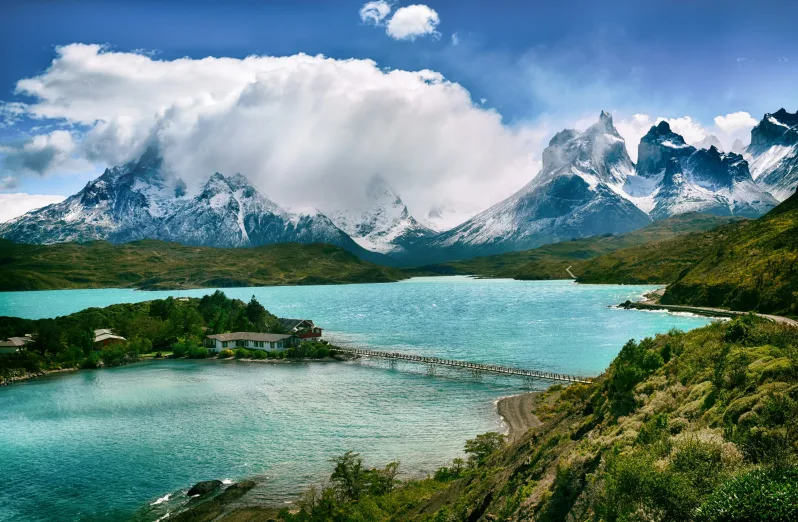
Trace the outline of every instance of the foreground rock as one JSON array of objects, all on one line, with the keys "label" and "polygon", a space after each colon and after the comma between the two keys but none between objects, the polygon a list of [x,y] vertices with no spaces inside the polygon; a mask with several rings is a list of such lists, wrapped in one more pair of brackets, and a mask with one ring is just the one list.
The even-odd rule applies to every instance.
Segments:
[{"label": "foreground rock", "polygon": [[[275,514],[273,509],[254,507],[239,509],[231,512],[227,505],[239,499],[257,485],[254,481],[247,480],[230,485],[217,495],[206,499],[198,498],[192,499],[187,508],[183,511],[170,516],[167,520],[171,522],[209,522],[213,520],[226,520],[228,516],[233,516],[233,520],[268,520],[263,516]],[[191,496],[193,491],[203,491],[206,493],[193,493],[201,495],[206,495],[219,489],[222,484],[219,480],[199,482],[188,491]],[[248,513],[247,516],[237,516],[240,511],[258,513],[254,519]]]},{"label": "foreground rock", "polygon": [[188,490],[187,495],[190,496],[205,495],[214,491],[218,488],[224,484],[218,480],[210,480],[208,481],[203,481],[196,484]]}]

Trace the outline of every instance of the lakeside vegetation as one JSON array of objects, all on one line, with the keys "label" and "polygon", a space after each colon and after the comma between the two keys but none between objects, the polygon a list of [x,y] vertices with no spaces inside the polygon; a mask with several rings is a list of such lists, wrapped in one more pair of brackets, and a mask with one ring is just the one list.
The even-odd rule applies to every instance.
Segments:
[{"label": "lakeside vegetation", "polygon": [[664,304],[678,304],[729,308],[733,310],[752,311],[791,316],[798,316],[798,196],[794,195],[760,219],[727,225],[706,232],[691,234],[609,253],[585,263],[575,265],[572,270],[578,277],[578,282],[593,283],[656,283],[669,285],[660,301]]},{"label": "lakeside vegetation", "polygon": [[183,245],[152,240],[146,240],[117,245],[102,241],[45,245],[20,244],[0,239],[0,291],[11,291],[86,288],[133,288],[149,290],[282,285],[296,285],[395,282],[410,277],[402,271],[361,260],[351,253],[333,245],[288,243],[251,248],[227,249]]},{"label": "lakeside vegetation", "polygon": [[634,246],[660,241],[688,233],[705,231],[739,220],[739,218],[713,216],[704,214],[688,213],[655,222],[641,229],[617,236],[611,235],[589,237],[556,243],[529,250],[475,258],[462,261],[430,265],[408,270],[410,274],[473,275],[492,278],[509,278],[525,280],[548,280],[569,278],[565,268],[607,253]]},{"label": "lakeside vegetation", "polygon": [[[277,352],[241,349],[223,351],[216,355],[206,349],[202,342],[205,335],[233,331],[284,333],[276,317],[265,309],[254,297],[247,303],[226,297],[223,292],[217,291],[201,298],[165,299],[88,309],[66,316],[49,319],[32,320],[13,317],[0,317],[0,338],[32,334],[34,341],[15,353],[0,355],[0,383],[54,371],[80,368],[89,369],[118,366],[148,358],[170,357],[203,359],[209,357],[245,359],[318,359],[330,357],[330,346],[324,341],[304,342],[297,347]],[[94,329],[110,329],[127,340],[95,350]]]},{"label": "lakeside vegetation", "polygon": [[[366,468],[358,455],[350,452],[332,460],[333,470],[328,485],[308,490],[293,510],[270,511],[269,518],[290,522],[410,520],[444,522],[485,520],[718,522],[785,521],[798,519],[798,331],[750,315],[684,333],[679,331],[627,343],[605,373],[591,385],[553,386],[536,398],[534,412],[543,423],[529,432],[510,446],[502,435],[487,433],[466,443],[467,460],[458,459],[427,478],[396,481],[397,462],[382,468]],[[237,507],[216,520],[260,520],[265,513],[262,507]]]}]

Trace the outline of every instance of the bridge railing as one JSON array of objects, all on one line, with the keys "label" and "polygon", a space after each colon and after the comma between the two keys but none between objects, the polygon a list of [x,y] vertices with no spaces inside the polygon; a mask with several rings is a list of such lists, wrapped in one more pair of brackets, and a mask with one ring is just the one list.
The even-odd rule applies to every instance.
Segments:
[{"label": "bridge railing", "polygon": [[389,352],[354,348],[334,347],[332,351],[361,356],[382,358],[396,360],[404,360],[421,363],[468,369],[478,371],[558,381],[590,384],[593,380],[580,376],[508,367],[497,365],[477,363],[467,361],[444,359],[397,352]]}]

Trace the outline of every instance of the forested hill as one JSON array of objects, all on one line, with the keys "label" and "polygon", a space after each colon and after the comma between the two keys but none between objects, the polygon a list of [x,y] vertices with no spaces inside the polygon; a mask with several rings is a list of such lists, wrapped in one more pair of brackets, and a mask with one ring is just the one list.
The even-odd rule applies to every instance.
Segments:
[{"label": "forested hill", "polygon": [[0,291],[83,288],[128,287],[143,289],[183,289],[187,288],[392,282],[408,278],[401,270],[377,265],[363,260],[339,247],[325,244],[311,244],[285,243],[254,248],[230,249],[190,246],[151,240],[114,245],[104,241],[42,245],[16,244],[0,238]]},{"label": "forested hill", "polygon": [[616,251],[578,265],[572,269],[582,283],[661,283],[669,285],[662,299],[664,304],[685,304],[697,306],[725,307],[737,310],[754,311],[784,315],[798,315],[798,196],[794,195],[760,219],[723,226],[707,232],[696,233]]}]

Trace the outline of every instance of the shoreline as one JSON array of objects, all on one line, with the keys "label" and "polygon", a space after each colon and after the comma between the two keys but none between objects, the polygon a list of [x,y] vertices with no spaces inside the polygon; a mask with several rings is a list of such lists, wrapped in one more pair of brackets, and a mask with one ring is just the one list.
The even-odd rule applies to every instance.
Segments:
[{"label": "shoreline", "polygon": [[531,428],[542,425],[540,419],[531,411],[543,391],[534,391],[501,398],[496,401],[496,409],[503,423],[506,427],[508,442],[512,443],[518,440]]},{"label": "shoreline", "polygon": [[78,367],[49,370],[43,370],[39,372],[27,372],[21,375],[15,375],[5,378],[0,383],[0,387],[13,385],[12,384],[34,380],[62,373],[85,371],[98,371],[144,363],[149,363],[157,361],[202,361],[225,362],[236,362],[265,364],[278,364],[325,363],[334,363],[345,362],[349,359],[341,359],[333,357],[329,357],[321,359],[237,359],[233,358],[219,359],[214,357],[210,357],[203,359],[173,358],[165,357],[161,358],[143,357],[143,358],[120,365],[111,367],[89,368],[82,368]]}]

